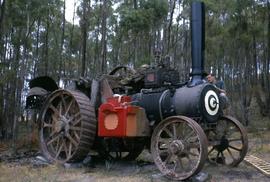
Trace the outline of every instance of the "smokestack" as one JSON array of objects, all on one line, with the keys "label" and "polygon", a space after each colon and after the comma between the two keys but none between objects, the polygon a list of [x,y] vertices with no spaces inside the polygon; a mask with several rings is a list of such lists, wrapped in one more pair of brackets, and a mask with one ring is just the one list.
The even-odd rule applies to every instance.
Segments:
[{"label": "smokestack", "polygon": [[192,78],[190,83],[189,84],[190,87],[197,85],[203,82],[202,79],[204,71],[204,60],[205,40],[205,12],[204,3],[202,2],[194,2],[192,3],[191,12],[192,12],[191,19],[191,25],[192,53],[191,51],[192,57],[192,70],[191,74]]}]

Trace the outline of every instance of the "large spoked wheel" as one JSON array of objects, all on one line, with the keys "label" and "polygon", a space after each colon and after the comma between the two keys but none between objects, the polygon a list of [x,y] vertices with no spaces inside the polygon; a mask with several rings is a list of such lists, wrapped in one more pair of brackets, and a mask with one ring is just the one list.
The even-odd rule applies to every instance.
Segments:
[{"label": "large spoked wheel", "polygon": [[46,158],[51,162],[61,163],[78,161],[83,159],[88,153],[94,141],[95,136],[96,132],[96,121],[95,112],[94,108],[90,105],[90,101],[88,97],[82,93],[77,91],[57,90],[50,95],[45,104],[43,108],[40,116],[41,124],[40,137],[40,141],[41,149]]},{"label": "large spoked wheel", "polygon": [[98,152],[101,157],[108,160],[115,160],[115,161],[119,160],[123,160],[127,161],[134,160],[140,155],[144,148],[145,144],[145,138],[129,138],[125,139],[111,138],[105,138],[107,139],[102,139],[99,143],[99,147]]},{"label": "large spoked wheel", "polygon": [[244,158],[247,152],[248,148],[248,142],[247,133],[243,125],[239,121],[232,117],[228,116],[222,116],[218,121],[216,126],[212,129],[207,132],[209,142],[209,146],[208,159],[211,163],[219,164],[231,166],[233,167],[238,165]]},{"label": "large spoked wheel", "polygon": [[199,172],[202,168],[207,158],[207,147],[208,145],[206,136],[204,132],[200,126],[193,120],[189,118],[182,116],[173,116],[175,117],[170,117],[158,124],[153,133],[151,140],[151,152],[155,163],[160,171],[169,178],[175,180],[182,180],[186,179]]}]

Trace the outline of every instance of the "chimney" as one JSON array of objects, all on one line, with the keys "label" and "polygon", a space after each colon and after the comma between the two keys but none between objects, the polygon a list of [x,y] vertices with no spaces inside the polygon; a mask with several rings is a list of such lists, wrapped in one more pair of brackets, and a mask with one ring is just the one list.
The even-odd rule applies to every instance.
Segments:
[{"label": "chimney", "polygon": [[191,35],[192,43],[191,41],[192,48],[191,52],[192,56],[192,65],[191,80],[188,85],[190,87],[203,83],[204,64],[204,60],[205,40],[205,12],[204,3],[202,2],[194,2],[192,3],[191,12],[192,12],[191,19]]}]

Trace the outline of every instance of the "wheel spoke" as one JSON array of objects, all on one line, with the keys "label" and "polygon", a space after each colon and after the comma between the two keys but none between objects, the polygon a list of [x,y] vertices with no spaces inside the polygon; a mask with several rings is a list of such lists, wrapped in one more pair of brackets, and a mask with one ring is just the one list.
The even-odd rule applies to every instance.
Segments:
[{"label": "wheel spoke", "polygon": [[66,116],[69,111],[70,111],[71,107],[74,102],[73,98],[68,105],[67,107],[64,115]]},{"label": "wheel spoke", "polygon": [[212,147],[208,153],[208,155],[212,153],[214,151],[215,147]]},{"label": "wheel spoke", "polygon": [[220,151],[221,157],[225,159],[225,157],[223,151],[221,153]]},{"label": "wheel spoke", "polygon": [[168,154],[169,153],[168,149],[164,149],[166,150],[158,150],[159,154],[159,155]]},{"label": "wheel spoke", "polygon": [[52,139],[50,139],[47,143],[47,145],[50,145],[51,144],[58,139],[60,135],[58,134],[55,135],[57,136],[53,136]]},{"label": "wheel spoke", "polygon": [[199,141],[195,141],[197,142],[190,142],[187,144],[190,149],[195,148],[200,148],[200,144]]},{"label": "wheel spoke", "polygon": [[183,165],[182,158],[181,157],[177,155],[178,162],[180,167],[184,170],[185,170]]},{"label": "wheel spoke", "polygon": [[219,156],[221,152],[218,151],[216,156],[215,161],[217,164]]},{"label": "wheel spoke", "polygon": [[55,149],[57,150],[59,148],[60,142],[60,137],[58,137]]},{"label": "wheel spoke", "polygon": [[187,141],[189,137],[190,138],[193,134],[195,134],[194,130],[193,130],[187,134],[184,139],[184,141]]},{"label": "wheel spoke", "polygon": [[68,158],[70,158],[72,154],[72,143],[70,141],[69,145],[68,154]]},{"label": "wheel spoke", "polygon": [[80,112],[78,112],[70,119],[70,123],[74,126],[75,126],[81,122],[82,118],[80,117],[81,118],[77,118],[80,116]]},{"label": "wheel spoke", "polygon": [[170,160],[172,156],[171,152],[170,154],[169,152],[168,155],[164,161],[165,164],[167,164]]},{"label": "wheel spoke", "polygon": [[56,116],[54,113],[52,116],[53,123],[55,123],[59,121],[59,116]]},{"label": "wheel spoke", "polygon": [[192,136],[194,137],[190,137],[185,140],[186,142],[193,143],[199,142],[198,137],[199,136]]},{"label": "wheel spoke", "polygon": [[74,146],[77,147],[78,144],[79,143],[75,141],[70,135],[71,134],[67,134],[66,137],[70,140],[71,144],[72,142]]},{"label": "wheel spoke", "polygon": [[240,141],[242,141],[242,139],[240,138],[238,139],[228,139],[229,142]]},{"label": "wheel spoke", "polygon": [[60,114],[57,108],[51,104],[50,103],[49,109],[51,109],[54,113],[55,114],[59,116],[60,116]]},{"label": "wheel spoke", "polygon": [[60,102],[59,105],[59,115],[62,116],[63,114],[63,107],[61,103],[63,102]]},{"label": "wheel spoke", "polygon": [[66,144],[66,140],[64,138],[63,142],[64,144],[64,149],[66,156],[67,159],[68,157],[68,152],[69,154],[68,149]]},{"label": "wheel spoke", "polygon": [[193,153],[195,152],[187,151],[186,154],[194,156],[199,157],[199,154]]},{"label": "wheel spoke", "polygon": [[237,148],[233,146],[229,145],[229,148],[233,149],[240,152],[242,149]]},{"label": "wheel spoke", "polygon": [[234,162],[236,160],[233,155],[230,149],[228,148],[226,149],[233,160]]},{"label": "wheel spoke", "polygon": [[177,135],[176,126],[175,125],[177,124],[173,123],[172,125],[173,133],[173,139],[176,140],[177,139]]},{"label": "wheel spoke", "polygon": [[188,160],[188,169],[191,169],[192,167],[192,162],[189,156],[190,155],[186,155],[186,157]]},{"label": "wheel spoke", "polygon": [[75,134],[73,135],[78,139],[76,140],[80,140],[80,138],[77,132],[75,130],[73,133]]},{"label": "wheel spoke", "polygon": [[172,140],[169,138],[159,138],[158,141],[158,143],[167,144],[171,142]]},{"label": "wheel spoke", "polygon": [[178,128],[177,126],[178,134],[177,140],[178,138],[178,140],[181,139],[185,138],[184,131],[184,123],[178,123]]},{"label": "wheel spoke", "polygon": [[220,152],[218,150],[216,157],[215,162],[218,163],[218,158],[220,154]]},{"label": "wheel spoke", "polygon": [[[66,110],[67,106],[66,105],[66,101],[63,94],[61,96],[61,102],[63,107],[63,111]],[[62,112],[62,115],[65,115],[65,112]]]},{"label": "wheel spoke", "polygon": [[168,137],[174,138],[173,133],[172,135],[171,130],[170,132],[168,128],[164,128],[164,130],[167,134],[168,135],[170,136]]},{"label": "wheel spoke", "polygon": [[54,126],[50,123],[48,123],[44,122],[43,127],[46,128],[44,127],[52,128]]},{"label": "wheel spoke", "polygon": [[61,152],[63,147],[63,143],[62,143],[57,152],[57,153],[54,158],[56,159],[54,160],[56,160]]}]

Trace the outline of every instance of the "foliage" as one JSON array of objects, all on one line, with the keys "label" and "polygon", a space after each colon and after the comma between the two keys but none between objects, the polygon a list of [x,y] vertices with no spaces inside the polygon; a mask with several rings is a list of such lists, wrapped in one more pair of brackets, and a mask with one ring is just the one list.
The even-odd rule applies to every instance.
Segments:
[{"label": "foliage", "polygon": [[153,27],[157,25],[167,16],[168,10],[168,2],[165,0],[149,0],[147,1],[141,1],[140,5],[141,5],[138,9],[134,9],[130,10],[130,8],[126,7],[121,11],[121,19],[120,24],[126,32],[130,30],[135,33],[138,33],[144,31],[149,31],[151,27]]}]

